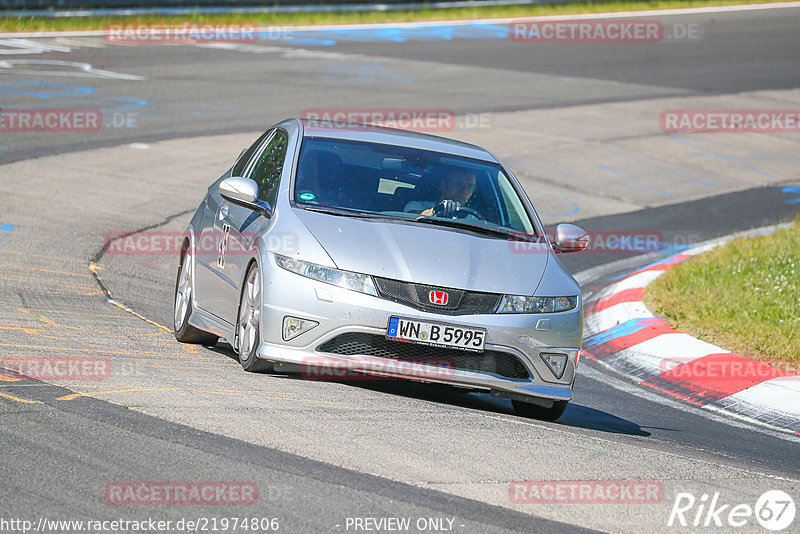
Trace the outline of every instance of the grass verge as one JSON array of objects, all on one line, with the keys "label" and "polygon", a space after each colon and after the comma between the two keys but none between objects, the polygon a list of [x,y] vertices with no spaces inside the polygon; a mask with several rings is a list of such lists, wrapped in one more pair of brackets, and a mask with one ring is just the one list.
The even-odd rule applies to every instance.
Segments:
[{"label": "grass verge", "polygon": [[800,374],[800,217],[796,217],[790,228],[778,231],[771,235],[753,238],[741,238],[690,259],[670,269],[647,287],[645,293],[645,302],[649,309],[676,328],[694,336],[737,353]]},{"label": "grass verge", "polygon": [[[766,0],[655,0],[645,1],[611,0],[550,4],[505,6],[496,6],[386,11],[296,13],[259,13],[203,14],[196,12],[192,14],[173,16],[158,15],[113,17],[90,16],[86,17],[4,17],[0,10],[0,32],[64,31],[69,30],[101,30],[110,25],[149,25],[158,26],[181,25],[186,22],[193,24],[215,24],[273,26],[372,23],[518,17],[641,10],[748,4],[762,3]],[[782,2],[791,0],[776,0]]]}]

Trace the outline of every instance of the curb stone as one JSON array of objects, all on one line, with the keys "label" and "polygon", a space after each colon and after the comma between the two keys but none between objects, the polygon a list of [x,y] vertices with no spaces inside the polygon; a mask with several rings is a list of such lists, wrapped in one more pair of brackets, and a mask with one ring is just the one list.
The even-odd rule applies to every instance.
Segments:
[{"label": "curb stone", "polygon": [[800,376],[750,359],[697,339],[673,328],[653,315],[642,302],[645,287],[670,268],[693,256],[712,249],[737,237],[766,235],[789,225],[766,227],[713,240],[650,264],[617,278],[595,290],[586,301],[585,318],[584,353],[590,358],[598,361],[640,383],[677,398],[708,409],[782,430],[800,434]]}]

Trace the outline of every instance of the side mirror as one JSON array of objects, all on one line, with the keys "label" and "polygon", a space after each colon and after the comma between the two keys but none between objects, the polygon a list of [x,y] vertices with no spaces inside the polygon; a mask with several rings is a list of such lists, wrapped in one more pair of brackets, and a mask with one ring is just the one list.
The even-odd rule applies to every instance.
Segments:
[{"label": "side mirror", "polygon": [[590,238],[587,232],[579,227],[571,224],[559,224],[555,230],[554,240],[552,244],[557,253],[566,253],[583,251],[589,244]]},{"label": "side mirror", "polygon": [[259,209],[258,202],[258,186],[252,179],[240,177],[231,177],[222,181],[219,186],[219,193],[225,199],[235,204],[254,209]]},{"label": "side mirror", "polygon": [[231,177],[222,181],[219,185],[219,192],[222,197],[232,203],[258,212],[268,218],[272,216],[272,207],[266,202],[258,199],[259,191],[257,183],[252,179],[240,177]]}]

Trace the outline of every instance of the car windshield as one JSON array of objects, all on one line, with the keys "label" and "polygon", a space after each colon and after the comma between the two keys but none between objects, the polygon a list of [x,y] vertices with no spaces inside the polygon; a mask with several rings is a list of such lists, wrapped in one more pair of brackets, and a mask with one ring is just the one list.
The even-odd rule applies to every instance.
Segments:
[{"label": "car windshield", "polygon": [[392,217],[493,233],[537,236],[535,226],[515,188],[500,165],[448,154],[383,144],[317,137],[306,137],[301,148],[294,191],[294,202],[302,208],[368,216]]}]

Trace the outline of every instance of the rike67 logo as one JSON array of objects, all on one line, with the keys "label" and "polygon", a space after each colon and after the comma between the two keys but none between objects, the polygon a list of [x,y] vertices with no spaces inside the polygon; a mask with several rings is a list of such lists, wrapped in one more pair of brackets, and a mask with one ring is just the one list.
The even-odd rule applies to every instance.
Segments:
[{"label": "rike67 logo", "polygon": [[693,494],[682,492],[677,494],[666,526],[688,527],[695,532],[697,528],[732,527],[744,527],[753,524],[753,519],[764,528],[771,531],[784,531],[794,522],[796,511],[795,503],[791,496],[780,490],[771,490],[762,494],[752,506],[746,503],[732,504],[723,500],[717,491],[712,495],[704,494],[698,499]]}]

